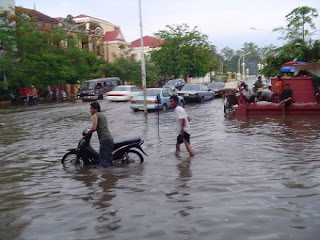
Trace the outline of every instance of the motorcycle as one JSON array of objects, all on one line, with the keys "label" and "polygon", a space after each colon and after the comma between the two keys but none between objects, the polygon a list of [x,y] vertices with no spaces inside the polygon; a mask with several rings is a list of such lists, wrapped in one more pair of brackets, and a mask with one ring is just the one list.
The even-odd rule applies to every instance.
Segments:
[{"label": "motorcycle", "polygon": [[[88,165],[96,165],[100,164],[99,159],[99,153],[90,145],[90,141],[93,134],[85,134],[89,129],[85,129],[83,132],[83,136],[80,140],[78,144],[77,148],[67,149],[68,152],[62,158],[61,162],[65,167],[70,164],[77,166],[75,167],[80,167]],[[118,140],[114,140],[113,151],[112,149],[113,162],[117,162],[128,163],[135,162],[144,163],[144,158],[141,152],[146,156],[148,156],[144,151],[141,146],[145,142],[140,138],[130,138],[132,139]]]}]

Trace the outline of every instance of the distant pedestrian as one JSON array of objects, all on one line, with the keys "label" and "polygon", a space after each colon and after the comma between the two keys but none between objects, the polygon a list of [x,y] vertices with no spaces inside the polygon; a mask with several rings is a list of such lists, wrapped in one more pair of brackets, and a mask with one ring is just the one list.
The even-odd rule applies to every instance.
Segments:
[{"label": "distant pedestrian", "polygon": [[174,110],[177,116],[178,123],[179,129],[179,134],[177,138],[176,147],[176,153],[180,153],[180,144],[183,143],[185,144],[186,148],[189,153],[190,156],[194,156],[195,154],[191,147],[190,142],[190,123],[189,125],[190,120],[184,108],[178,105],[179,100],[177,95],[172,95],[170,98],[170,105],[176,110]]},{"label": "distant pedestrian", "polygon": [[38,99],[38,95],[37,90],[34,86],[33,84],[31,87],[31,91],[29,95],[30,96],[31,96],[35,104],[38,104],[39,100]]}]

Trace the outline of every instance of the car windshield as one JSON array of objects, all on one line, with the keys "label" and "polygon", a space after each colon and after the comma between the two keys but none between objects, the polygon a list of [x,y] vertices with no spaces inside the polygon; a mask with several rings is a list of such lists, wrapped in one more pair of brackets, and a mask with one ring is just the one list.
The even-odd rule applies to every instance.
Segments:
[{"label": "car windshield", "polygon": [[118,86],[112,89],[114,90],[111,91],[130,91],[130,87],[126,86]]},{"label": "car windshield", "polygon": [[96,84],[95,82],[83,82],[80,89],[83,90],[93,90]]},{"label": "car windshield", "polygon": [[220,82],[212,82],[214,83],[210,83],[206,86],[208,86],[208,88],[217,88],[215,89],[223,88],[225,84],[226,83]]},{"label": "car windshield", "polygon": [[189,84],[191,85],[186,85],[180,90],[183,91],[191,91],[189,90],[194,91],[199,91],[200,89],[200,85],[193,85]]}]

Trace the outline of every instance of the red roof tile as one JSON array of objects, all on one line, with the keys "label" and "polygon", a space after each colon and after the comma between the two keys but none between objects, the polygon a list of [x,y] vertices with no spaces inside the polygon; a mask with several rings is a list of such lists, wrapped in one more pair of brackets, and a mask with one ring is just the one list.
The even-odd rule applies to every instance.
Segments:
[{"label": "red roof tile", "polygon": [[104,41],[125,41],[121,38],[118,37],[122,36],[120,34],[120,30],[116,30],[114,31],[106,32],[104,37]]},{"label": "red roof tile", "polygon": [[[144,36],[143,38],[144,46],[152,48],[155,48],[161,46],[164,42],[164,40],[155,38],[155,37],[148,36]],[[141,40],[140,38],[132,42],[131,43],[128,48],[141,47]]]},{"label": "red roof tile", "polygon": [[84,14],[80,14],[80,15],[73,17],[76,18],[81,18],[90,17]]},{"label": "red roof tile", "polygon": [[23,13],[26,14],[32,18],[36,18],[35,19],[36,22],[40,22],[52,24],[58,24],[59,22],[58,20],[48,16],[42,13],[35,10],[25,8],[21,7],[16,7],[15,9],[16,13],[21,14]]}]

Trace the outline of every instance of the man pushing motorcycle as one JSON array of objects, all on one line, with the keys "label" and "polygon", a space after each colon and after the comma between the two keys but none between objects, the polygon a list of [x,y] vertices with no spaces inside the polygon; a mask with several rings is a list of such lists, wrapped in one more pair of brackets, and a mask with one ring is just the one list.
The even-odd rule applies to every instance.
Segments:
[{"label": "man pushing motorcycle", "polygon": [[97,131],[98,137],[100,144],[100,150],[99,159],[100,163],[104,168],[108,168],[112,167],[112,152],[114,141],[113,143],[113,138],[108,128],[107,120],[106,116],[102,113],[101,112],[100,104],[96,102],[94,102],[90,104],[90,112],[92,116],[92,126],[90,130],[85,133],[86,135],[91,134],[96,131]]}]

